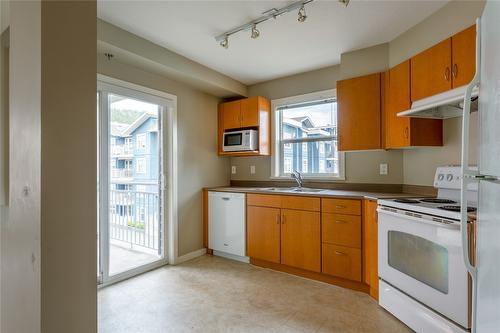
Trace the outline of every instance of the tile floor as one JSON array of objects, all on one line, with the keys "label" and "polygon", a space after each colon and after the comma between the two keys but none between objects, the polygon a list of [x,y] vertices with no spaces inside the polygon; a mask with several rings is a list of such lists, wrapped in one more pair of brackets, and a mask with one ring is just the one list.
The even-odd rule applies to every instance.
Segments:
[{"label": "tile floor", "polygon": [[344,333],[363,332],[403,333],[411,331],[391,315],[380,307],[367,295],[338,287],[217,257],[204,256],[177,266],[166,266],[103,289],[99,291],[99,333],[212,332],[340,332]]}]

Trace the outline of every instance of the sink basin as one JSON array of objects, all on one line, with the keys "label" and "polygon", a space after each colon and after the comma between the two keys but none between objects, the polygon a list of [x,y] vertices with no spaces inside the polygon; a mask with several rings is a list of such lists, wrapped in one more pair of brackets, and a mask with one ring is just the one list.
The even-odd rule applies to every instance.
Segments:
[{"label": "sink basin", "polygon": [[274,187],[272,188],[261,188],[260,190],[264,191],[279,192],[283,192],[288,193],[292,192],[303,193],[316,193],[325,191],[327,190],[321,189],[308,188],[290,187]]}]

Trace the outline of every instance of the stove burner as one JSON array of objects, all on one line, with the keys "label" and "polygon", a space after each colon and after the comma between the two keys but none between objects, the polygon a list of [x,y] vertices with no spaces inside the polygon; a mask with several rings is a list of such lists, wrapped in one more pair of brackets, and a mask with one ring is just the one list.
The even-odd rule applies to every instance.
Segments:
[{"label": "stove burner", "polygon": [[427,199],[420,199],[420,202],[430,203],[445,204],[454,204],[457,202],[452,200],[447,199],[433,198],[429,198]]},{"label": "stove burner", "polygon": [[408,199],[395,199],[394,202],[400,203],[417,204],[420,202],[418,200]]},{"label": "stove burner", "polygon": [[[439,209],[448,210],[446,211],[460,212],[460,206],[456,205],[445,205],[447,206],[442,206],[438,207]],[[476,210],[476,208],[472,207],[467,207],[467,212],[475,212]]]}]

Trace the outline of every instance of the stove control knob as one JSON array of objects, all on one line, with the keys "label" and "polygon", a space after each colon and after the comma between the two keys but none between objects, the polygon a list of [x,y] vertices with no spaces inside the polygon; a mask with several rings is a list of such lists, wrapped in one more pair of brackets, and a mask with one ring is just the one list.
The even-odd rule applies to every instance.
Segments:
[{"label": "stove control knob", "polygon": [[438,180],[441,181],[444,179],[444,174],[439,174],[438,176]]},{"label": "stove control knob", "polygon": [[453,179],[453,175],[451,174],[447,174],[446,179],[451,182]]}]

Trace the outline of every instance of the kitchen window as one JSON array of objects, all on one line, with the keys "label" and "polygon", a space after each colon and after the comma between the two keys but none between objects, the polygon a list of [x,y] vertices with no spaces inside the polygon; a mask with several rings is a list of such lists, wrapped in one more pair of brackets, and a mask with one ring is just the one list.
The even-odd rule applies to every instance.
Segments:
[{"label": "kitchen window", "polygon": [[320,92],[272,101],[274,113],[274,144],[276,153],[272,160],[273,177],[278,178],[289,178],[292,171],[297,171],[303,174],[304,178],[331,179],[344,179],[344,166],[343,153],[337,151],[337,104],[335,90]]}]

